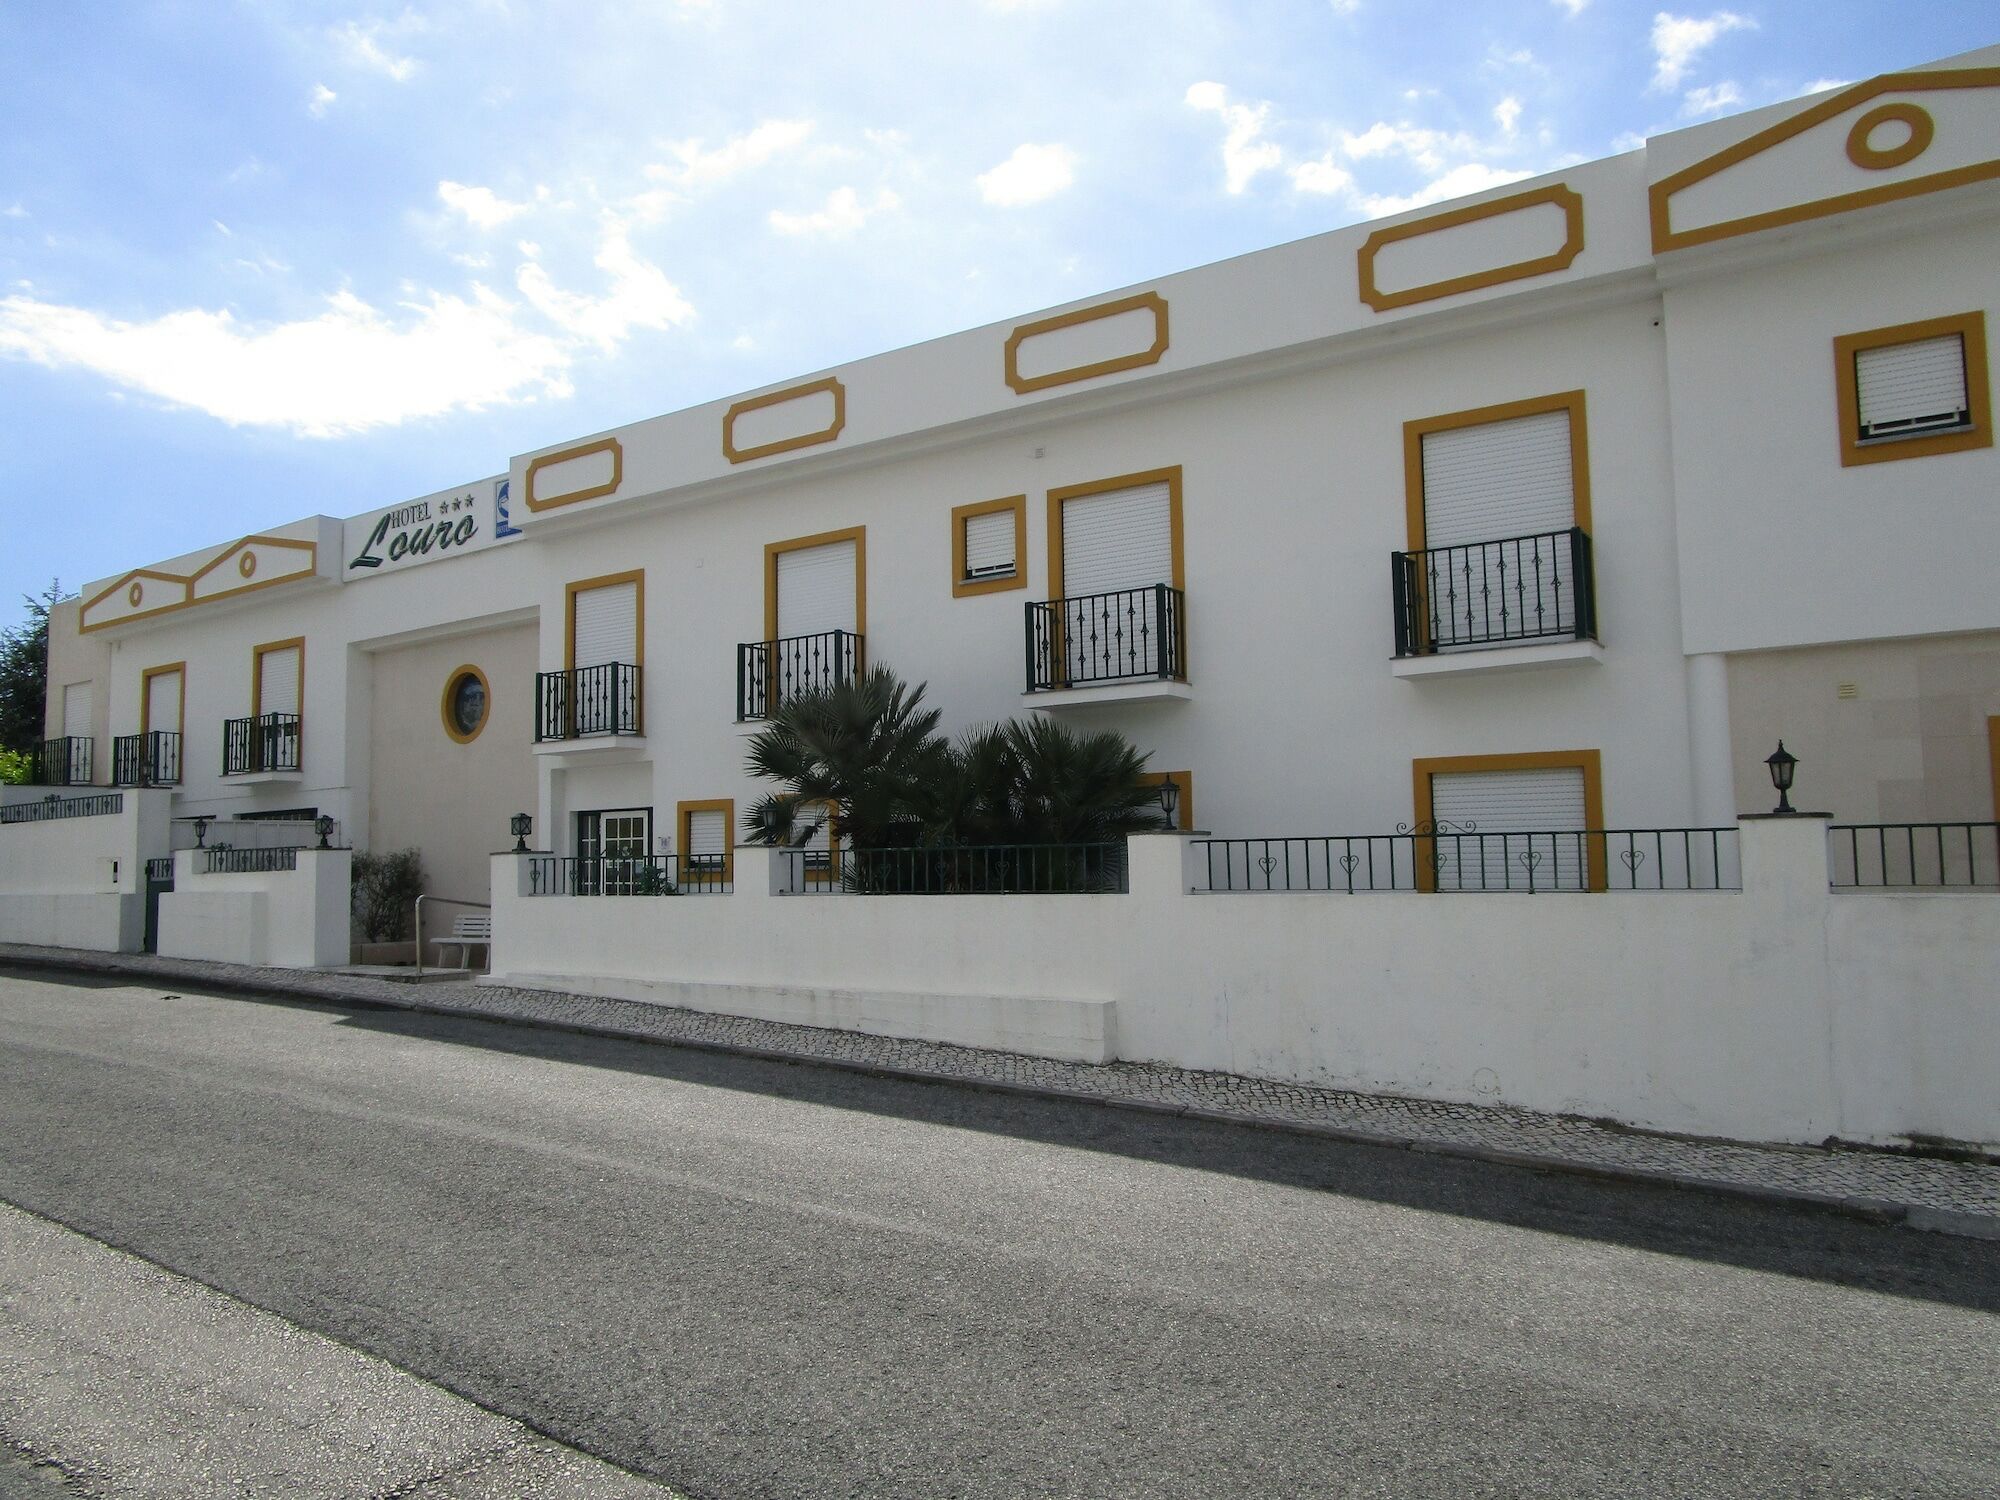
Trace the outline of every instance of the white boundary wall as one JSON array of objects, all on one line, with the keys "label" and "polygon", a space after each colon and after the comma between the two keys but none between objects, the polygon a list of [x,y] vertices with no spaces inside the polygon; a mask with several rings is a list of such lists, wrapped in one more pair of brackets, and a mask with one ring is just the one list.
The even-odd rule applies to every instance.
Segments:
[{"label": "white boundary wall", "polygon": [[204,873],[204,851],[196,849],[175,852],[175,890],[160,899],[158,950],[161,955],[257,966],[300,968],[339,966],[348,962],[352,851],[298,849],[295,869],[239,873]]},{"label": "white boundary wall", "polygon": [[[146,859],[168,852],[171,794],[164,790],[80,788],[60,793],[62,800],[118,795],[122,800],[121,812],[0,825],[0,941],[111,952],[138,952],[143,943]],[[43,801],[50,794],[43,788],[9,788],[3,800],[9,804]]]},{"label": "white boundary wall", "polygon": [[496,856],[492,983],[567,989],[810,1024],[1092,1060],[1120,1057],[1335,1087],[1607,1117],[1650,1128],[1757,1141],[1896,1140],[1918,1135],[2000,1143],[2000,896],[1973,894],[1836,894],[1829,889],[1824,819],[1744,822],[1741,828],[1742,892],[1429,896],[1304,893],[1189,894],[1190,839],[1162,834],[1131,841],[1130,895],[961,897],[780,894],[771,851],[739,848],[733,896],[571,898],[522,895],[526,860]]}]

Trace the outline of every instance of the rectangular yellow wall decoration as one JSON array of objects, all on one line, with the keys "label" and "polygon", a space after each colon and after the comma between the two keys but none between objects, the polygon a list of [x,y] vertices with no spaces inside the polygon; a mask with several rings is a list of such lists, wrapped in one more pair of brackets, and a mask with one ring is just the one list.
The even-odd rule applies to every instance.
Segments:
[{"label": "rectangular yellow wall decoration", "polygon": [[622,446],[616,438],[606,438],[539,456],[529,463],[524,481],[525,503],[531,511],[538,512],[614,494],[622,482]]},{"label": "rectangular yellow wall decoration", "polygon": [[[1168,304],[1158,293],[1148,292],[1016,326],[1005,343],[1004,368],[1006,383],[1018,395],[1158,363],[1169,346]],[[1047,369],[1029,346],[1037,340],[1045,340],[1051,349],[1043,351],[1043,359],[1083,353],[1080,363]],[[1062,336],[1103,323],[1100,338]],[[1035,373],[1023,373],[1024,363]]]},{"label": "rectangular yellow wall decoration", "polygon": [[[1380,312],[1567,269],[1585,247],[1582,197],[1564,184],[1543,187],[1371,232],[1358,253],[1359,296],[1371,309]],[[1453,272],[1439,277],[1432,266],[1429,281],[1404,283],[1415,272],[1416,258],[1399,249],[1455,229],[1486,224],[1493,232],[1463,237],[1464,245],[1440,246],[1441,263]],[[1499,245],[1540,251],[1495,264],[1490,257]],[[1503,222],[1518,217],[1518,225]]]},{"label": "rectangular yellow wall decoration", "polygon": [[739,401],[729,407],[723,419],[722,443],[724,455],[731,465],[836,440],[845,427],[845,386],[835,377],[830,377]]}]

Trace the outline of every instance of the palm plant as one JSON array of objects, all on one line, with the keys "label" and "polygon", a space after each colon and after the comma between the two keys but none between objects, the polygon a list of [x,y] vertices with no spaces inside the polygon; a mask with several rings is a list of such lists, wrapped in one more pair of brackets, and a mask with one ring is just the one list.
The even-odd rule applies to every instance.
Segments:
[{"label": "palm plant", "polygon": [[1157,790],[1143,781],[1147,758],[1114,730],[1082,733],[1044,716],[1009,721],[1001,730],[1009,771],[1007,790],[1011,842],[1058,844],[1098,843],[1159,827]]}]

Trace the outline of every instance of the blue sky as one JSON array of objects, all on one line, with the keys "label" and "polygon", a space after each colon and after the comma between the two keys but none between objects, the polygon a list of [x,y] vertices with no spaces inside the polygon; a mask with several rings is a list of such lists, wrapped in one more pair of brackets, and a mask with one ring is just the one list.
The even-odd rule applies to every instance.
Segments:
[{"label": "blue sky", "polygon": [[315,512],[344,515],[501,470],[511,454],[878,351],[1627,148],[1648,134],[2000,41],[2000,7],[1983,0],[1739,0],[1730,8],[1568,0],[507,0],[390,4],[209,0],[0,0],[0,460],[11,480],[0,569],[0,620],[54,575],[68,585]]}]

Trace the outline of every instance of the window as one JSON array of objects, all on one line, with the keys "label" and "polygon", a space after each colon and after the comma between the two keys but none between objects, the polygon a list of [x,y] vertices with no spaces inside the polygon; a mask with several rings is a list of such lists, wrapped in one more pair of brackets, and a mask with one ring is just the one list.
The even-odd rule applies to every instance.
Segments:
[{"label": "window", "polygon": [[1582,835],[1603,830],[1600,754],[1596,749],[1420,759],[1412,762],[1418,889],[1440,891],[1544,890],[1604,890],[1606,882],[1604,841]]},{"label": "window", "polygon": [[182,733],[184,728],[184,691],[185,671],[184,662],[146,669],[142,674],[141,717],[141,733]]},{"label": "window", "polygon": [[1056,604],[1046,647],[1048,662],[1065,686],[1159,677],[1184,680],[1187,675],[1181,593],[1185,586],[1180,468],[1174,467],[1049,491],[1049,587]]},{"label": "window", "polygon": [[485,726],[489,709],[490,688],[485,675],[475,666],[467,664],[458,668],[447,678],[441,705],[441,713],[445,730],[451,739],[462,744],[476,739]]},{"label": "window", "polygon": [[578,581],[567,585],[566,666],[569,671],[567,733],[575,736],[643,734],[643,698],[640,679],[644,658],[645,579],[643,569]]},{"label": "window", "polygon": [[733,798],[679,802],[677,809],[680,845],[680,880],[685,885],[721,884],[733,880],[734,816]]},{"label": "window", "polygon": [[1838,337],[1834,343],[1842,465],[1851,466],[1989,447],[1992,443],[1985,327],[1982,312],[1969,313]]},{"label": "window", "polygon": [[865,528],[855,527],[766,545],[765,640],[811,639],[839,630],[856,636],[865,633]]},{"label": "window", "polygon": [[254,657],[252,718],[275,714],[297,717],[301,712],[304,643],[302,639],[296,639],[259,645],[254,648]]},{"label": "window", "polygon": [[1026,587],[1026,495],[1019,495],[960,506],[952,510],[953,594],[957,597],[1017,589]]}]

